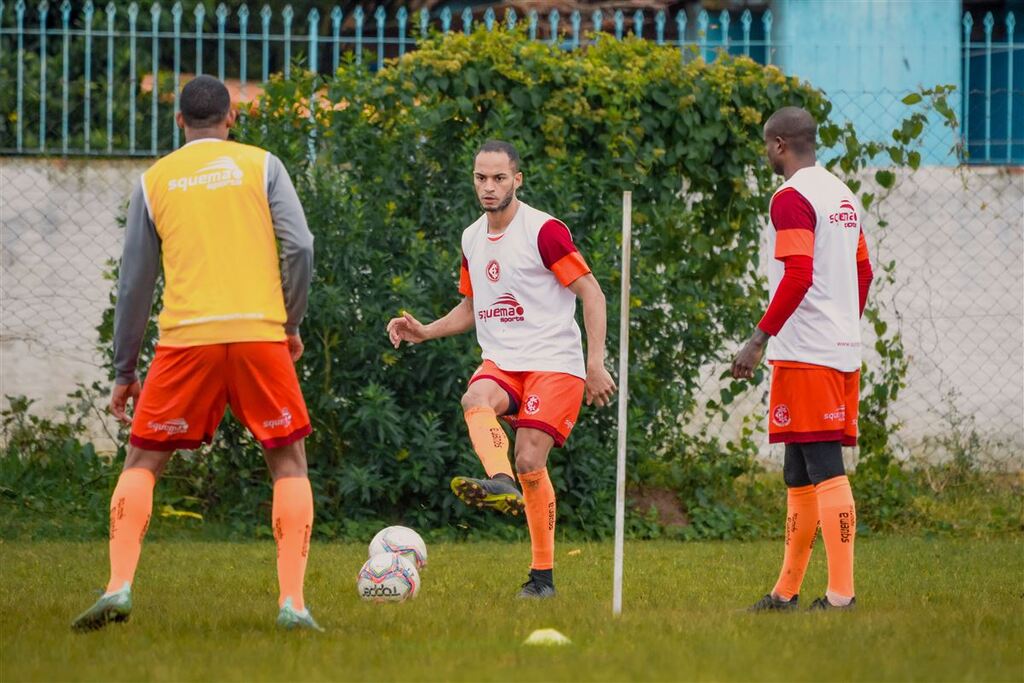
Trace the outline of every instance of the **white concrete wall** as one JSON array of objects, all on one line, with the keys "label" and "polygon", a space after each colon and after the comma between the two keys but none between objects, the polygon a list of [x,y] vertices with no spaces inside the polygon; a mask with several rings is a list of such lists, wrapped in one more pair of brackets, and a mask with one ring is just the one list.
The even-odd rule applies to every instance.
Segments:
[{"label": "white concrete wall", "polygon": [[[122,231],[117,220],[127,202],[132,185],[150,161],[53,160],[4,158],[0,160],[0,388],[3,395],[23,394],[36,399],[39,412],[50,414],[66,402],[66,396],[77,384],[106,379],[98,352],[96,329],[108,304],[112,283],[104,278],[108,260],[120,258]],[[98,439],[105,432],[96,424]]]},{"label": "white concrete wall", "polygon": [[[908,386],[897,405],[896,414],[905,424],[900,437],[910,450],[933,449],[925,440],[946,433],[951,428],[946,414],[951,406],[973,418],[977,433],[1011,454],[1024,454],[1024,176],[1021,169],[989,168],[958,169],[931,167],[903,175],[895,192],[880,207],[891,226],[879,230],[872,215],[866,220],[876,269],[889,259],[896,262],[897,283],[875,292],[891,301],[892,323],[900,325],[911,360]],[[133,183],[149,161],[64,161],[0,158],[0,379],[3,394],[24,394],[39,400],[38,408],[48,412],[61,405],[76,383],[103,379],[95,332],[113,284],[103,278],[106,260],[120,256],[121,229],[116,222]],[[742,415],[763,413],[760,393],[740,400],[725,431],[733,429]],[[706,392],[716,397],[718,369],[708,369]],[[769,459],[779,455],[766,448]]]}]

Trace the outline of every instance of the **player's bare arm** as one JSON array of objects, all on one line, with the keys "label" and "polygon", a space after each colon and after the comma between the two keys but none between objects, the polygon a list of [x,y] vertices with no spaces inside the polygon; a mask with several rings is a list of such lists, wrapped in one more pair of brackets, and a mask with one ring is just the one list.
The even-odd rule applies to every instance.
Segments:
[{"label": "player's bare arm", "polygon": [[434,339],[461,334],[474,329],[473,299],[465,296],[462,301],[443,317],[428,324],[423,324],[408,312],[403,312],[402,316],[391,319],[388,323],[386,329],[390,340],[395,348],[399,348],[402,341],[411,344],[415,344]]},{"label": "player's bare arm", "polygon": [[607,323],[606,300],[599,284],[594,276],[589,273],[582,276],[569,285],[569,289],[582,301],[587,341],[587,374],[585,388],[585,397],[587,404],[602,407],[608,404],[616,388],[614,381],[605,366],[605,344]]},{"label": "player's bare arm", "polygon": [[770,336],[759,328],[756,328],[751,337],[736,355],[732,363],[732,376],[737,379],[749,379],[753,377],[754,369],[760,364],[765,348]]}]

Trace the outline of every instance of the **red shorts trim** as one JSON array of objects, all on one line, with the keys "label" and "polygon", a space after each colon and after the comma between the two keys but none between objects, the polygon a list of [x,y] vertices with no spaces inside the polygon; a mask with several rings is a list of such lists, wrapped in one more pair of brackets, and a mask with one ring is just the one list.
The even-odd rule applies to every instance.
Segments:
[{"label": "red shorts trim", "polygon": [[537,420],[521,419],[510,417],[509,421],[515,429],[526,428],[535,429],[546,433],[552,437],[555,443],[555,446],[559,448],[563,446],[567,437],[558,432],[559,431],[547,423]]},{"label": "red shorts trim", "polygon": [[204,444],[208,444],[212,442],[212,435],[205,435],[200,439],[169,440],[163,441],[150,439],[138,436],[133,433],[130,435],[129,442],[133,445],[146,450],[164,452],[178,450],[195,450]]},{"label": "red shorts trim", "polygon": [[509,405],[509,412],[514,412],[518,410],[518,406],[522,403],[522,397],[511,384],[501,377],[490,374],[474,374],[471,378],[468,384],[470,385],[479,380],[488,379],[495,382],[508,394],[510,399],[515,405]]},{"label": "red shorts trim", "polygon": [[245,342],[184,347],[158,346],[134,413],[130,440],[133,445],[150,450],[167,451],[198,448],[202,444],[211,442],[227,406],[231,406],[232,413],[265,448],[283,447],[311,433],[309,417],[286,342],[276,342]]},{"label": "red shorts trim", "polygon": [[842,446],[856,446],[856,438],[851,438],[841,430],[831,430],[833,431],[810,432],[777,432],[769,435],[769,443],[808,443],[838,441],[842,442]]},{"label": "red shorts trim", "polygon": [[261,440],[261,444],[265,449],[281,448],[301,439],[311,434],[312,430],[311,425],[307,425],[296,430],[287,436],[279,437],[263,440]]},{"label": "red shorts trim", "polygon": [[847,446],[856,446],[858,433],[857,426],[859,403],[860,371],[844,372],[829,367],[793,362],[779,362],[772,365],[768,420],[769,443],[802,443],[838,441]]},{"label": "red shorts trim", "polygon": [[562,447],[575,425],[583,399],[585,383],[583,379],[567,373],[518,371],[510,372],[501,369],[492,361],[486,359],[470,379],[469,384],[482,379],[492,380],[508,393],[519,405],[509,408],[515,412],[503,416],[515,430],[521,427],[541,430],[553,437],[556,447]]}]

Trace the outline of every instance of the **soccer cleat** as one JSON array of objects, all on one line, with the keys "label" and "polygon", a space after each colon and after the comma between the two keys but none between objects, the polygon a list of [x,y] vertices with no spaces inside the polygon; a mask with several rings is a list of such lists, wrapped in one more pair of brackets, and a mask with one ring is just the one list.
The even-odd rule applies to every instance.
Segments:
[{"label": "soccer cleat", "polygon": [[775,597],[770,593],[765,595],[754,604],[746,610],[750,612],[777,611],[788,611],[797,609],[798,605],[798,595],[794,595],[789,601]]},{"label": "soccer cleat", "polygon": [[543,579],[536,570],[531,570],[529,580],[523,584],[517,597],[521,599],[544,599],[553,598],[556,594],[553,583],[549,580]]},{"label": "soccer cleat", "polygon": [[510,478],[501,477],[480,479],[458,476],[451,480],[451,489],[455,496],[470,507],[493,509],[501,513],[516,516],[524,512],[525,507],[522,495]]},{"label": "soccer cleat", "polygon": [[850,603],[844,606],[833,605],[828,599],[826,595],[813,601],[807,611],[828,611],[832,610],[847,611],[855,609],[855,598],[851,598]]},{"label": "soccer cleat", "polygon": [[125,622],[129,619],[132,607],[130,583],[126,582],[120,590],[102,595],[90,608],[78,616],[72,623],[71,627],[73,631],[84,632],[100,629],[112,622]]},{"label": "soccer cleat", "polygon": [[292,598],[289,596],[281,607],[277,619],[277,625],[285,630],[304,629],[322,632],[325,630],[318,625],[307,608],[300,611],[295,610],[293,606]]}]

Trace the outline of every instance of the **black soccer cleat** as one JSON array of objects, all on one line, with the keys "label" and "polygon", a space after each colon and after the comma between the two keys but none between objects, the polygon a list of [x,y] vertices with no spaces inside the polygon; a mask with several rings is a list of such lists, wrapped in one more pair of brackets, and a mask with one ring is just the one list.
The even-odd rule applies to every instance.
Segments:
[{"label": "black soccer cleat", "polygon": [[796,610],[798,606],[798,595],[794,595],[789,601],[774,597],[771,593],[767,593],[746,611],[750,612],[779,611],[787,611]]},{"label": "black soccer cleat", "polygon": [[511,478],[499,475],[493,478],[480,479],[458,476],[451,480],[451,489],[455,496],[470,507],[492,509],[504,514],[517,516],[525,512],[525,506],[522,495]]},{"label": "black soccer cleat", "polygon": [[531,570],[529,580],[523,584],[517,597],[521,599],[546,599],[555,597],[556,593],[553,583],[551,570]]},{"label": "black soccer cleat", "polygon": [[850,604],[843,606],[837,606],[829,602],[827,596],[824,596],[813,601],[807,611],[830,611],[834,610],[841,611],[852,611],[855,607],[855,598],[851,598]]}]

